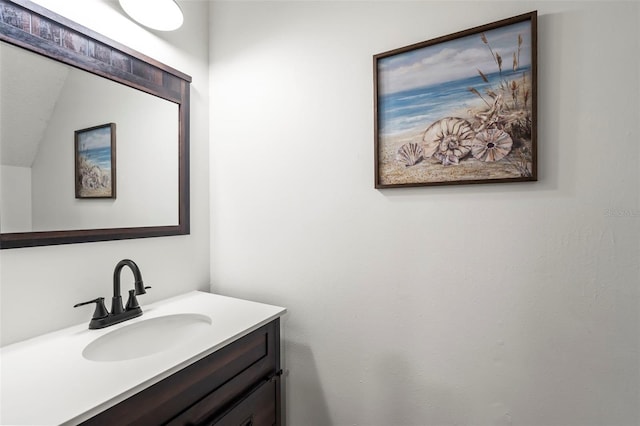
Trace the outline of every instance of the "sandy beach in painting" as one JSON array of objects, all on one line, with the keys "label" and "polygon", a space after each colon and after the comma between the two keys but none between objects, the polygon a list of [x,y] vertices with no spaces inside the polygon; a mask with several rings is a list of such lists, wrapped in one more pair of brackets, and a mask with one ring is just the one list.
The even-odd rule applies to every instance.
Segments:
[{"label": "sandy beach in painting", "polygon": [[506,157],[498,162],[485,162],[475,159],[470,155],[458,164],[446,166],[434,158],[424,159],[416,165],[408,167],[401,162],[396,160],[396,154],[399,148],[406,143],[412,142],[419,143],[422,139],[424,130],[420,130],[390,137],[381,137],[379,156],[380,170],[379,168],[380,183],[384,185],[419,183],[438,183],[454,181],[465,181],[472,180],[520,178],[522,175],[517,163],[526,163],[531,171],[531,155],[525,154],[531,151],[531,140],[525,140]]},{"label": "sandy beach in painting", "polygon": [[78,160],[78,180],[77,195],[82,198],[93,198],[112,197],[111,168],[106,169],[81,155]]}]

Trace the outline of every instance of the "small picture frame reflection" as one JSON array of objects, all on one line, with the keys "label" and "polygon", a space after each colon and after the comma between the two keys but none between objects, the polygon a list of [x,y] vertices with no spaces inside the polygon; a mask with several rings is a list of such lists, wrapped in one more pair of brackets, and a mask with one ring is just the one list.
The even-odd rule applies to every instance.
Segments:
[{"label": "small picture frame reflection", "polygon": [[116,198],[116,123],[110,123],[75,131],[75,197],[80,199],[91,198]]}]

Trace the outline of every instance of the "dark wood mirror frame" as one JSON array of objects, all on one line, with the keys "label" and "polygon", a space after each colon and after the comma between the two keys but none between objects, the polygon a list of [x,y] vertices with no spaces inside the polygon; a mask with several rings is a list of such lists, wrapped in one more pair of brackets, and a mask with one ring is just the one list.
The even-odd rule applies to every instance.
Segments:
[{"label": "dark wood mirror frame", "polygon": [[190,234],[189,187],[189,109],[191,77],[118,43],[27,0],[0,0],[0,40],[145,92],[176,103],[179,111],[179,223],[174,226],[161,226],[10,233],[0,234],[0,245],[1,249],[153,237]]}]

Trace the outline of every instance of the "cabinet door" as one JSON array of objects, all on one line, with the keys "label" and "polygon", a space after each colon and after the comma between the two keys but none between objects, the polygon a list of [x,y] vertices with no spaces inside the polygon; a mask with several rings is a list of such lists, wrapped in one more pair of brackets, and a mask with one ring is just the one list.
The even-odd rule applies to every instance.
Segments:
[{"label": "cabinet door", "polygon": [[276,422],[276,391],[279,379],[276,377],[263,383],[220,418],[211,423],[214,426],[273,426]]}]

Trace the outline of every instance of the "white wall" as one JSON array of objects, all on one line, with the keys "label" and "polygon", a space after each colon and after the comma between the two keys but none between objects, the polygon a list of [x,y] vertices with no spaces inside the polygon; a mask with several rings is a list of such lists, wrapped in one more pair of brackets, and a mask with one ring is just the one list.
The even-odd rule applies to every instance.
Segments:
[{"label": "white wall", "polygon": [[0,165],[0,197],[1,202],[0,207],[0,219],[2,222],[2,228],[4,232],[19,232],[25,229],[31,229],[32,222],[31,193],[31,169],[27,167],[21,167],[5,165]]},{"label": "white wall", "polygon": [[[295,426],[328,425],[612,425],[639,425],[639,352],[640,216],[639,193],[640,5],[635,2],[305,2],[261,2],[213,2],[210,9],[211,98],[211,273],[215,292],[284,305],[290,310],[283,322],[287,425]],[[536,9],[539,13],[539,182],[530,183],[378,190],[373,189],[373,122],[372,55]]]},{"label": "white wall", "polygon": [[[191,235],[170,237],[6,250],[0,250],[0,278],[1,340],[3,345],[67,326],[88,321],[92,312],[91,307],[72,309],[75,303],[101,296],[109,298],[112,292],[113,268],[120,259],[131,258],[140,266],[146,284],[153,287],[140,301],[142,305],[177,294],[196,289],[209,290],[209,247],[208,166],[209,106],[207,29],[208,1],[190,1],[181,3],[188,24],[173,33],[151,32],[143,29],[125,18],[116,3],[103,0],[37,0],[39,4],[179,70],[193,77],[191,95]],[[123,283],[131,279],[124,272]]]}]

